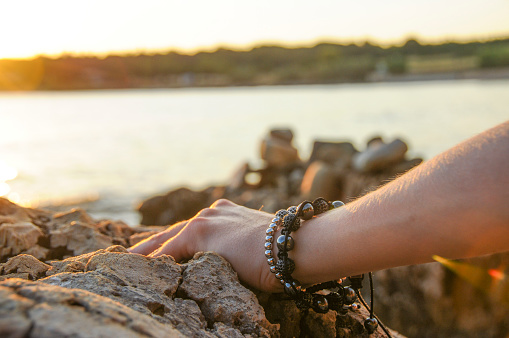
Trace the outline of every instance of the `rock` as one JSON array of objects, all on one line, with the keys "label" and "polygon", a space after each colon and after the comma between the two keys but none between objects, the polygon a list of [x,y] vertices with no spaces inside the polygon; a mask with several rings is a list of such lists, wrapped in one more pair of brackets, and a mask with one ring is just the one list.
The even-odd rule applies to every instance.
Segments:
[{"label": "rock", "polygon": [[40,337],[61,337],[65,336],[80,337],[108,336],[115,337],[138,337],[142,336],[155,337],[184,337],[181,333],[171,326],[162,324],[150,317],[133,310],[126,306],[90,292],[77,289],[69,289],[59,286],[47,285],[41,282],[25,281],[18,279],[10,279],[0,283],[0,336],[11,337],[23,337],[27,336]]},{"label": "rock", "polygon": [[70,223],[74,221],[83,223],[88,224],[92,224],[95,222],[94,221],[83,209],[79,208],[74,208],[69,211],[60,213],[56,213],[54,216],[54,220],[59,223]]},{"label": "rock", "polygon": [[30,274],[26,272],[22,272],[24,273],[14,273],[2,275],[0,277],[0,281],[6,280],[8,279],[17,278],[27,280],[31,280]]},{"label": "rock", "polygon": [[136,232],[133,229],[123,222],[119,221],[103,220],[97,224],[97,230],[101,233],[111,238],[113,243],[117,245],[122,245],[126,247],[129,246],[128,238]]},{"label": "rock", "polygon": [[6,223],[29,222],[32,220],[24,208],[22,208],[6,199],[0,197],[0,224]]},{"label": "rock", "polygon": [[304,175],[300,189],[301,193],[301,198],[304,200],[313,200],[318,197],[322,197],[329,200],[334,200],[340,198],[341,192],[338,188],[338,180],[336,172],[332,166],[324,162],[316,161],[309,165]]},{"label": "rock", "polygon": [[53,267],[45,273],[48,276],[63,272],[81,272],[85,271],[85,268],[91,258],[96,255],[109,252],[114,252],[127,253],[128,251],[124,247],[116,245],[118,246],[113,246],[93,252],[86,253],[78,256],[72,257],[59,261],[50,261],[49,264]]},{"label": "rock", "polygon": [[46,275],[46,271],[51,270],[51,266],[40,261],[36,258],[30,255],[22,254],[24,255],[18,255],[9,259],[6,263],[2,264],[2,274],[21,273],[28,273],[28,277],[33,280],[37,279]]},{"label": "rock", "polygon": [[[332,315],[304,318],[290,301],[274,302],[268,310],[281,308],[280,303],[293,311],[280,313],[274,325],[266,319],[264,309],[253,292],[242,286],[227,261],[213,253],[200,253],[184,265],[177,264],[170,256],[151,258],[129,253],[123,246],[117,245],[89,252],[115,242],[128,242],[166,227],[146,227],[128,228],[121,222],[104,221],[97,223],[80,211],[55,215],[6,203],[10,210],[9,214],[32,219],[25,226],[40,229],[38,243],[24,251],[42,252],[39,256],[62,258],[66,255],[82,254],[61,260],[51,260],[48,265],[29,255],[19,255],[0,265],[0,320],[0,336],[104,336],[108,335],[137,336],[249,337],[288,336],[293,334],[318,336],[331,334],[333,328],[338,326]],[[270,187],[238,192],[253,203],[265,203],[274,209],[282,203],[287,204],[289,179],[282,177],[276,180],[275,193]],[[20,223],[16,217],[9,218],[15,223],[2,223],[8,227]],[[321,331],[312,326],[312,322],[323,323]]]},{"label": "rock", "polygon": [[[257,296],[265,310],[267,319],[272,323],[279,324],[281,328],[279,332],[282,338],[301,337],[387,337],[380,325],[373,334],[369,335],[363,325],[365,318],[369,317],[369,312],[363,307],[354,311],[350,310],[345,315],[339,315],[334,311],[330,311],[325,314],[319,314],[311,310],[305,312],[299,311],[292,300],[285,300],[279,295],[273,295],[262,293],[257,293]],[[390,330],[392,337],[404,337],[395,331]]]},{"label": "rock", "polygon": [[269,135],[262,140],[261,147],[261,158],[265,161],[268,168],[281,168],[293,165],[300,161],[297,149],[292,145],[291,141],[293,138],[293,134],[288,130],[283,131],[279,130],[272,130]]},{"label": "rock", "polygon": [[14,223],[16,224],[6,223],[0,225],[0,258],[16,255],[25,251],[31,248],[37,244],[39,240],[44,234],[38,227],[28,222],[21,223]]},{"label": "rock", "polygon": [[45,260],[48,256],[50,252],[50,250],[49,249],[39,245],[34,245],[34,246],[24,251],[25,254],[30,255],[38,259],[39,260]]},{"label": "rock", "polygon": [[270,130],[269,134],[271,138],[277,139],[290,143],[292,142],[294,136],[292,131],[290,129],[284,128],[282,129],[274,129]]},{"label": "rock", "polygon": [[509,298],[509,284],[489,277],[489,272],[502,271],[506,276],[509,272],[509,252],[463,260],[456,263],[463,264],[475,273],[469,273],[471,277],[482,275],[487,279],[482,288],[477,287],[470,281],[465,280],[438,263],[433,263],[396,268],[375,272],[376,290],[375,294],[376,312],[386,324],[410,336],[418,336],[425,332],[428,336],[439,337],[506,337],[509,333],[509,308],[503,305]]},{"label": "rock", "polygon": [[312,152],[309,159],[309,163],[313,163],[315,161],[320,161],[332,165],[336,164],[338,162],[342,162],[342,166],[349,166],[352,160],[353,155],[358,152],[352,144],[348,142],[334,142],[314,141]]},{"label": "rock", "polygon": [[277,332],[277,326],[272,324],[265,318],[264,311],[254,294],[240,284],[235,273],[227,262],[220,256],[210,253],[197,253],[190,262],[185,265],[182,283],[179,288],[179,293],[197,302],[209,325],[215,322],[221,322],[238,330],[243,334],[251,334],[257,336],[269,337]]},{"label": "rock", "polygon": [[[53,285],[60,285],[70,288],[76,288],[89,291],[123,304],[164,324],[171,325],[188,336],[211,336],[206,330],[206,322],[196,303],[191,300],[173,299],[181,279],[182,268],[170,256],[163,256],[156,258],[148,258],[141,255],[125,253],[112,253],[103,251],[78,257],[74,260],[74,264],[78,264],[88,259],[83,273],[60,273],[41,280],[42,282]],[[72,263],[73,259],[68,259],[68,266]]]},{"label": "rock", "polygon": [[148,225],[164,225],[173,224],[177,222],[191,218],[200,210],[209,206],[209,191],[206,190],[198,192],[185,188],[180,188],[161,196],[156,196],[146,200],[139,206],[138,210],[142,215],[141,224]]},{"label": "rock", "polygon": [[331,337],[336,337],[336,323],[337,313],[333,311],[329,311],[328,313],[324,314],[319,314],[313,311],[309,311],[309,313],[305,316],[304,320],[306,329],[304,333],[310,336]]},{"label": "rock", "polygon": [[404,159],[405,154],[408,149],[407,145],[401,139],[397,139],[387,144],[385,144],[378,141],[371,142],[369,147],[364,152],[356,154],[353,159],[353,165],[356,170],[363,173],[380,171],[398,163]]},{"label": "rock", "polygon": [[91,252],[100,249],[106,248],[112,245],[112,239],[109,237],[100,233],[95,226],[79,222],[73,221],[69,224],[67,224],[59,229],[52,232],[50,238],[50,244],[51,248],[56,248],[63,247],[73,255],[80,255],[84,253]]}]

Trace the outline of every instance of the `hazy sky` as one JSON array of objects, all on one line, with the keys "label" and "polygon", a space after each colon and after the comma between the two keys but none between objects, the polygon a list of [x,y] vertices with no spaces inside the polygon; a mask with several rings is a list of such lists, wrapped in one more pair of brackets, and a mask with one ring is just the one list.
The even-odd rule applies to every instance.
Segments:
[{"label": "hazy sky", "polygon": [[286,42],[292,44],[304,44],[326,39],[342,42],[361,41],[367,38],[384,43],[399,42],[410,35],[419,37],[426,41],[499,37],[509,36],[509,0],[363,0],[351,1],[329,0],[260,0],[256,1],[226,0],[147,0],[140,1],[92,0],[83,1],[63,0],[7,0],[0,2],[0,58],[11,57],[26,57],[38,54],[52,55],[67,52],[103,53],[111,51],[180,49],[190,51],[197,48],[222,46],[245,47],[263,42]]}]

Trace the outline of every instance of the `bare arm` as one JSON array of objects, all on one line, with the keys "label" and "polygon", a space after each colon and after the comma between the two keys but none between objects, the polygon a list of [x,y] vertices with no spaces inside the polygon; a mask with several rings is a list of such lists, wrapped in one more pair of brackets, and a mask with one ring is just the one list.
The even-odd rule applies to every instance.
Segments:
[{"label": "bare arm", "polygon": [[[346,276],[397,266],[430,262],[434,254],[450,258],[470,257],[509,250],[509,209],[506,205],[509,199],[509,121],[466,141],[423,164],[378,190],[340,208],[305,222],[299,231],[292,234],[297,244],[290,254],[297,267],[293,276],[304,284],[311,284]],[[216,251],[230,261],[242,280],[259,289],[270,291],[280,291],[281,286],[269,271],[263,251],[264,233],[273,215],[238,206],[222,199],[192,219],[171,229],[171,235],[152,238],[129,250],[133,252],[152,255],[171,254],[178,260],[191,257],[197,251]]]},{"label": "bare arm", "polygon": [[[300,248],[294,252],[298,270],[295,277],[305,283],[314,283],[316,275],[323,280],[397,266],[430,262],[434,254],[450,258],[462,258],[509,250],[509,141],[509,123],[505,123],[471,139],[445,152],[374,192],[339,209],[317,218],[312,225],[303,227],[293,235]],[[335,247],[337,252],[330,256],[329,247]]]}]

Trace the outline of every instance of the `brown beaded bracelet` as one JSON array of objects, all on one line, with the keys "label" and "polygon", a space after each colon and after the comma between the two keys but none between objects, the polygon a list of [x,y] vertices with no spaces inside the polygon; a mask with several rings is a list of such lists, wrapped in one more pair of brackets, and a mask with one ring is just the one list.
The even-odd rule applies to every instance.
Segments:
[{"label": "brown beaded bracelet", "polygon": [[[294,300],[298,308],[302,310],[312,309],[318,313],[326,313],[330,310],[334,310],[341,314],[345,313],[349,310],[355,310],[360,307],[355,302],[358,298],[370,312],[370,316],[365,320],[364,325],[368,333],[373,333],[379,324],[389,337],[390,334],[373,313],[373,302],[369,308],[360,293],[363,275],[349,277],[350,286],[341,285],[343,280],[326,282],[303,289],[298,281],[291,276],[295,268],[295,262],[287,255],[295,246],[294,239],[290,236],[292,232],[299,229],[303,221],[307,221],[313,217],[329,210],[342,207],[344,203],[340,201],[329,202],[322,198],[317,198],[313,202],[305,201],[297,206],[292,206],[285,210],[279,210],[275,215],[266,231],[265,254],[270,270],[284,287],[284,292]],[[274,236],[281,227],[281,234],[275,242],[278,248],[277,263],[273,254]],[[371,303],[373,300],[372,273],[369,273],[371,289]],[[326,289],[330,291],[325,294],[318,292]]]}]

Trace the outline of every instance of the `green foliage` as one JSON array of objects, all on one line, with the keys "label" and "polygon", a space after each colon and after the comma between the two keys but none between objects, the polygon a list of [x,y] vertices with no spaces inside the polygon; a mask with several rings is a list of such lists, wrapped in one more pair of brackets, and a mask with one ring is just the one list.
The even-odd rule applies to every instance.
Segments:
[{"label": "green foliage", "polygon": [[480,68],[505,67],[509,67],[509,43],[506,44],[502,44],[491,46],[486,47],[481,49],[479,53],[480,61]]},{"label": "green foliage", "polygon": [[[248,51],[234,51],[226,49],[219,49],[214,52],[203,52],[192,55],[184,55],[173,52],[151,55],[112,55],[105,58],[63,56],[57,59],[42,57],[30,60],[17,61],[13,60],[0,60],[0,90],[59,90],[115,88],[164,87],[199,86],[322,83],[358,82],[367,80],[373,72],[381,73],[386,72],[396,75],[411,71],[410,63],[418,60],[420,65],[446,60],[478,60],[481,68],[509,66],[509,39],[463,44],[451,42],[438,45],[425,45],[414,39],[409,39],[404,45],[385,48],[366,42],[360,45],[353,44],[343,45],[328,43],[320,43],[313,47],[303,48],[286,48],[279,46],[260,46]],[[477,67],[477,63],[471,63],[465,67]]]}]

